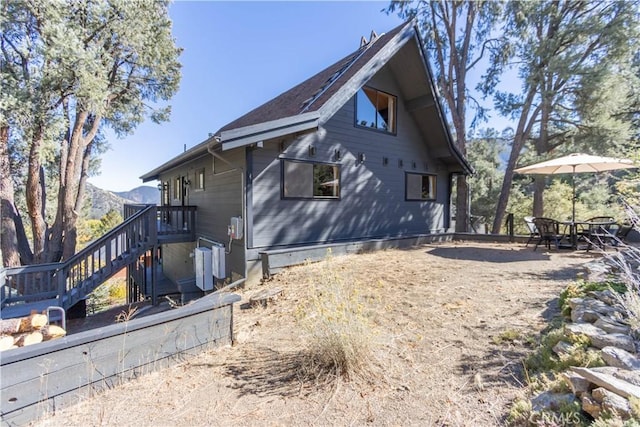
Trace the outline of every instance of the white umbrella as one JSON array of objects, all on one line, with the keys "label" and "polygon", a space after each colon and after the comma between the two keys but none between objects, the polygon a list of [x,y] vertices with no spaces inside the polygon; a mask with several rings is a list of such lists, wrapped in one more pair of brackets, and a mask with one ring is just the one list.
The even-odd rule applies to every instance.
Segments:
[{"label": "white umbrella", "polygon": [[522,174],[538,174],[542,175],[555,174],[572,174],[573,199],[572,202],[572,222],[575,222],[575,173],[598,172],[634,168],[638,167],[629,159],[623,159],[575,153],[566,156],[515,169],[514,172]]}]

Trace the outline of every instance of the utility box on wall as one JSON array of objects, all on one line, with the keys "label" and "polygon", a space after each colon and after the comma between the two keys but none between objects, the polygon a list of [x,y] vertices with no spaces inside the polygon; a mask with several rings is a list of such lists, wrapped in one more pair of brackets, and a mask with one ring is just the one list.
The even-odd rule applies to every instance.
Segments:
[{"label": "utility box on wall", "polygon": [[215,245],[211,247],[212,255],[212,273],[217,279],[221,280],[226,278],[226,266],[225,259],[226,255],[225,251],[225,247],[221,245]]},{"label": "utility box on wall", "polygon": [[212,250],[205,247],[199,247],[195,249],[195,266],[196,286],[204,291],[208,291],[213,290]]}]

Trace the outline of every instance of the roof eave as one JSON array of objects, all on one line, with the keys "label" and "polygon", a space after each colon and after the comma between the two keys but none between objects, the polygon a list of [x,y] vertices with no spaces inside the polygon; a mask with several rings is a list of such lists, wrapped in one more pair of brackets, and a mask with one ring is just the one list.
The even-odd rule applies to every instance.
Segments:
[{"label": "roof eave", "polygon": [[427,58],[428,58],[424,49],[424,44],[422,39],[416,21],[413,22],[414,35],[421,54],[422,61],[425,67],[428,77],[430,87],[436,101],[435,106],[439,119],[445,131],[445,137],[451,152],[461,165],[463,169],[464,174],[469,175],[473,174],[475,171],[453,141],[449,126],[446,122],[441,101],[441,96],[437,87],[434,83],[434,76]]},{"label": "roof eave", "polygon": [[139,177],[143,182],[147,182],[159,179],[160,174],[174,168],[179,166],[185,162],[193,160],[206,154],[208,147],[211,142],[215,142],[215,137],[211,136],[204,141],[184,152],[161,165],[149,172],[148,172]]},{"label": "roof eave", "polygon": [[219,140],[223,151],[250,145],[260,142],[288,135],[304,132],[318,128],[319,124],[320,112],[311,112],[285,118],[221,132],[219,136]]}]

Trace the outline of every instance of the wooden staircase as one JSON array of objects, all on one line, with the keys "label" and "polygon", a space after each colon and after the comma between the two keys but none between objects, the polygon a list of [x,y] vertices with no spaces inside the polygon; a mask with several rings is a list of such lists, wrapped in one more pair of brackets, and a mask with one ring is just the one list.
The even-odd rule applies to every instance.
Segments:
[{"label": "wooden staircase", "polygon": [[127,219],[110,231],[64,262],[24,266],[0,270],[0,318],[9,318],[27,315],[33,310],[42,311],[51,306],[58,306],[67,310],[86,297],[95,289],[122,269],[139,261],[144,254],[158,246],[158,207],[154,205],[139,205],[126,213]]}]

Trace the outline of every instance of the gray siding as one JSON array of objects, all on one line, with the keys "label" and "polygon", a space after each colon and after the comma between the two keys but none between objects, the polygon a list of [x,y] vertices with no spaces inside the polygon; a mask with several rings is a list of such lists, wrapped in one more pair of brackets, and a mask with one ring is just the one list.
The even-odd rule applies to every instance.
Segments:
[{"label": "gray siding", "polygon": [[[243,193],[242,185],[245,166],[245,154],[244,149],[229,151],[220,154],[234,166],[231,166],[215,158],[208,154],[162,175],[162,181],[169,180],[173,186],[176,176],[184,176],[192,183],[185,196],[184,204],[197,206],[196,221],[196,236],[215,241],[225,244],[228,251],[229,239],[226,231],[232,216],[243,216]],[[195,242],[191,244],[174,244],[166,245],[163,249],[163,272],[174,281],[194,277],[193,259],[190,255],[195,246]],[[244,276],[245,262],[244,239],[232,241],[232,251],[227,256],[226,261],[227,277]],[[203,168],[205,172],[205,190],[194,190],[196,173]],[[171,200],[172,205],[179,205],[181,200],[175,200],[172,195]]]},{"label": "gray siding", "polygon": [[[390,70],[386,66],[366,85],[398,96],[397,136],[354,127],[355,100],[351,99],[317,132],[292,140],[266,143],[263,148],[253,152],[253,248],[285,245],[324,242],[360,238],[396,236],[444,232],[444,207],[447,201],[449,171],[431,156],[412,117],[405,111],[399,88]],[[342,158],[337,162],[341,167],[341,200],[281,200],[281,158],[332,162],[335,149],[341,150]],[[405,201],[405,172],[437,174],[437,201]],[[366,159],[363,164],[357,162],[358,153],[364,153]],[[309,145],[316,147],[316,156],[309,157]],[[388,157],[390,163],[383,167],[383,157]],[[403,168],[398,166],[399,159],[404,162]],[[286,148],[280,152],[282,142]]]}]

